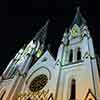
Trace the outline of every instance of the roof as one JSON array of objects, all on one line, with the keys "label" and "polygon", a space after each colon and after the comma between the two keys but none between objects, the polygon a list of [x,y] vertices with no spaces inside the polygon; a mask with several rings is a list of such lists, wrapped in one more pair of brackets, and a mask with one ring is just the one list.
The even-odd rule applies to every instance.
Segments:
[{"label": "roof", "polygon": [[47,37],[48,23],[49,25],[50,20],[47,20],[46,24],[39,30],[39,33],[38,31],[33,39],[34,41],[39,40],[43,43],[44,43]]},{"label": "roof", "polygon": [[71,25],[70,28],[72,28],[74,24],[78,24],[76,25],[80,26],[83,24],[86,24],[86,21],[82,15],[80,11],[80,7],[77,7],[77,10],[75,15],[74,20],[73,20]]}]

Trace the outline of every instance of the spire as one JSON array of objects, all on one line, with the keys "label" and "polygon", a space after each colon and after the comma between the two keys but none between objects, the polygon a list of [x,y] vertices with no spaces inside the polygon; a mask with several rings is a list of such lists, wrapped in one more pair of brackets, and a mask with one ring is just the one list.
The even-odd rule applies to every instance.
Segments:
[{"label": "spire", "polygon": [[34,41],[38,40],[44,44],[47,37],[47,34],[48,24],[50,21],[51,20],[47,20],[46,24],[43,26],[35,36],[33,39],[33,41]]},{"label": "spire", "polygon": [[80,7],[77,7],[77,9],[76,14],[72,23],[71,27],[73,27],[74,24],[78,24],[76,25],[80,26],[83,24],[86,24],[86,21],[83,17],[80,11]]}]

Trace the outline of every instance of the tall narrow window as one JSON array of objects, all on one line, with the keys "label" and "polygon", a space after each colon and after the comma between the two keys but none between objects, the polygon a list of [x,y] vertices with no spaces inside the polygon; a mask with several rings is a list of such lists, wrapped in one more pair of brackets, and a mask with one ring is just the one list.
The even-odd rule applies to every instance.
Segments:
[{"label": "tall narrow window", "polygon": [[78,48],[77,55],[77,60],[81,60],[81,52],[80,48]]},{"label": "tall narrow window", "polygon": [[75,100],[76,96],[76,81],[73,79],[71,82],[71,91],[70,100]]},{"label": "tall narrow window", "polygon": [[67,45],[68,46],[70,41],[69,40],[68,38]]},{"label": "tall narrow window", "polygon": [[69,62],[72,62],[73,58],[73,50],[71,48],[69,58]]}]

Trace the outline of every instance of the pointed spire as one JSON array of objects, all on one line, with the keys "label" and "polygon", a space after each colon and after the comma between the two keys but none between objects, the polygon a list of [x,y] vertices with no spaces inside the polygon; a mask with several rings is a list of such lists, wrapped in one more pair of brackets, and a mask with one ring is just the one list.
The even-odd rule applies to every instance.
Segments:
[{"label": "pointed spire", "polygon": [[72,23],[71,27],[73,27],[74,24],[78,24],[76,25],[80,26],[83,24],[86,24],[86,21],[83,17],[80,11],[80,7],[77,7],[77,9],[76,14]]},{"label": "pointed spire", "polygon": [[47,20],[46,24],[43,26],[35,36],[33,39],[33,41],[39,40],[40,42],[45,43],[45,41],[47,37],[47,33],[48,25],[50,21],[51,20]]}]

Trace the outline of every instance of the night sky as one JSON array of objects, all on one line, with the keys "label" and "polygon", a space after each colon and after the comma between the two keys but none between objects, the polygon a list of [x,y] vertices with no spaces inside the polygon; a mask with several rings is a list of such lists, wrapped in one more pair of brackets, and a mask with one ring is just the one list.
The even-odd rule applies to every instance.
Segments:
[{"label": "night sky", "polygon": [[39,0],[27,1],[27,2],[19,0],[15,1],[16,0],[10,0],[6,5],[6,10],[3,9],[2,11],[4,14],[2,17],[0,24],[1,24],[0,35],[0,75],[6,67],[9,62],[15,55],[18,51],[23,45],[24,43],[28,43],[34,36],[39,29],[44,25],[48,18],[49,19],[51,20],[49,25],[48,28],[48,32],[47,43],[50,44],[51,44],[51,49],[52,55],[56,56],[56,52],[60,44],[61,39],[65,29],[65,27],[69,27],[71,24],[75,14],[77,5],[78,6],[80,6],[82,14],[86,20],[90,31],[93,38],[94,45],[96,53],[100,54],[100,44],[99,46],[100,38],[100,12],[99,8],[100,5],[98,1],[96,0],[84,0],[80,1],[76,0]]}]

